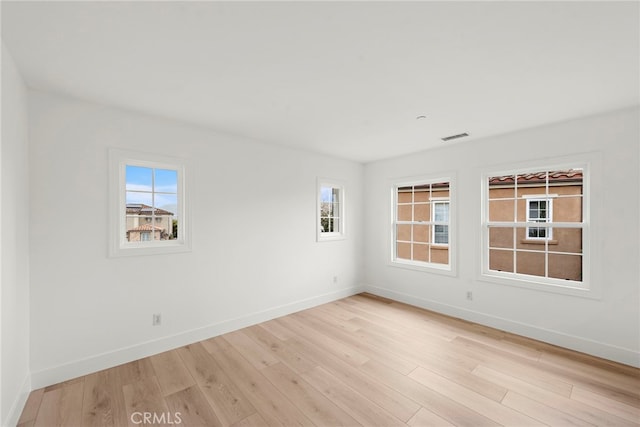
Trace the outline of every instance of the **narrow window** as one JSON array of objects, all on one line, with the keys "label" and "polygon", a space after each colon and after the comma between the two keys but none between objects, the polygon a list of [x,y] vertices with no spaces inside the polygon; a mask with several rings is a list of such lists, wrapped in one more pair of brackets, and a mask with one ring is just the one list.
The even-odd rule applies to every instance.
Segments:
[{"label": "narrow window", "polygon": [[412,183],[394,185],[393,192],[392,263],[398,266],[404,266],[422,268],[434,268],[440,270],[451,270],[451,217],[450,213],[451,199],[451,183],[449,179],[419,181]]},{"label": "narrow window", "polygon": [[156,253],[181,252],[189,250],[188,225],[186,205],[185,164],[183,160],[118,150],[110,150],[110,198],[111,220],[110,255],[115,256],[152,254]]},{"label": "narrow window", "polygon": [[344,185],[334,181],[324,180],[318,180],[318,195],[317,193],[318,203],[317,214],[318,226],[317,241],[342,239],[345,235],[345,221],[344,208],[345,194]]}]

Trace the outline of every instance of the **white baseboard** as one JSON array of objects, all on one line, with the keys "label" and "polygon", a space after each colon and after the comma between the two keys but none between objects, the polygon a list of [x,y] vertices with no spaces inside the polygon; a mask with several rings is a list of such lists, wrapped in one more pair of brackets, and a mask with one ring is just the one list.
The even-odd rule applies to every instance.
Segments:
[{"label": "white baseboard", "polygon": [[145,342],[129,347],[119,349],[43,370],[31,373],[31,386],[35,389],[47,386],[129,362],[223,334],[229,332],[279,317],[363,292],[365,287],[356,286],[348,288],[278,306],[236,318],[155,340]]},{"label": "white baseboard", "polygon": [[31,391],[31,379],[30,375],[27,375],[19,391],[5,420],[2,420],[2,426],[16,426],[18,422],[26,403],[28,398]]},{"label": "white baseboard", "polygon": [[376,286],[365,285],[366,292],[383,297],[454,317],[502,330],[548,343],[635,367],[640,367],[640,353],[624,348],[552,330],[546,329],[523,323],[467,309],[446,304],[415,296],[397,292]]}]

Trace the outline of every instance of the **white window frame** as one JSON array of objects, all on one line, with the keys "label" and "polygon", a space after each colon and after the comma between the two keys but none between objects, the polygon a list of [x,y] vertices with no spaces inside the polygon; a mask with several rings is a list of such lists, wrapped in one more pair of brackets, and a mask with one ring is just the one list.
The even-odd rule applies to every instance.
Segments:
[{"label": "white window frame", "polygon": [[[482,173],[482,213],[481,218],[482,240],[482,253],[480,274],[477,280],[525,288],[546,292],[550,292],[596,299],[601,298],[601,287],[595,284],[592,263],[595,251],[590,242],[594,240],[595,232],[591,226],[591,212],[592,174],[596,168],[599,173],[600,167],[595,168],[590,159],[595,156],[588,154],[574,156],[577,160],[564,163],[549,163],[541,162],[534,166],[527,165],[515,168],[511,167],[499,168]],[[547,222],[543,223],[533,222],[503,222],[495,221],[489,222],[489,187],[488,178],[496,176],[520,175],[528,173],[559,170],[566,170],[579,168],[583,170],[582,193],[582,222]],[[531,227],[560,228],[582,228],[582,282],[509,272],[489,270],[489,226],[525,228]],[[556,194],[522,195],[523,199],[552,199],[560,197]],[[548,250],[551,239],[541,238]],[[517,193],[514,193],[514,200],[518,200]],[[525,240],[535,240],[527,237],[528,232]],[[526,206],[528,216],[528,202]],[[599,270],[594,273],[599,275]]]},{"label": "white window frame", "polygon": [[[115,149],[109,149],[109,208],[110,212],[109,243],[109,257],[115,257],[148,255],[187,252],[191,251],[190,218],[190,210],[187,204],[188,198],[186,172],[189,164],[186,159],[160,155]],[[176,216],[178,220],[178,238],[173,240],[157,240],[134,242],[128,242],[126,238],[126,166],[136,166],[160,169],[176,170],[178,179],[177,197],[178,201]],[[154,225],[152,216],[151,224]]]},{"label": "white window frame", "polygon": [[[526,223],[553,223],[553,199],[558,196],[554,194],[548,195],[524,195],[523,197],[526,201]],[[526,227],[525,234],[525,240],[532,240],[543,241],[546,240],[553,240],[553,227],[542,227],[530,225]],[[547,216],[544,221],[540,221],[540,218],[530,218],[530,202],[546,202],[546,206]],[[546,230],[546,237],[532,237],[528,234],[531,228],[542,228]]]},{"label": "white window frame", "polygon": [[[437,175],[430,175],[390,180],[389,184],[391,195],[390,224],[388,265],[393,267],[452,276],[457,276],[456,253],[457,255],[456,234],[456,174],[452,172],[447,174]],[[449,182],[449,198],[435,197],[430,200],[431,203],[449,201],[449,220],[448,224],[449,244],[434,243],[433,224],[434,213],[435,209],[431,209],[430,226],[432,234],[428,244],[432,246],[448,248],[448,264],[401,259],[396,257],[397,251],[396,245],[397,241],[397,206],[398,202],[397,197],[398,188]]]},{"label": "white window frame", "polygon": [[[346,205],[345,207],[346,196],[345,183],[341,180],[322,178],[317,178],[317,188],[316,223],[316,238],[318,242],[342,240],[346,238]],[[338,231],[329,232],[325,232],[321,224],[322,214],[322,188],[330,188],[338,190]]]}]

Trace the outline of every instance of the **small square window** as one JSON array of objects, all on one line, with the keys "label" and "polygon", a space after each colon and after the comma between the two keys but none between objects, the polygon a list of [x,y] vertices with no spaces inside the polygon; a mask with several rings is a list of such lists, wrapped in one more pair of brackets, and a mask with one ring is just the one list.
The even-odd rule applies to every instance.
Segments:
[{"label": "small square window", "polygon": [[186,200],[185,161],[181,159],[115,150],[110,150],[110,191],[111,231],[109,252],[111,256],[142,255],[190,251],[190,241],[188,231],[188,214]]}]

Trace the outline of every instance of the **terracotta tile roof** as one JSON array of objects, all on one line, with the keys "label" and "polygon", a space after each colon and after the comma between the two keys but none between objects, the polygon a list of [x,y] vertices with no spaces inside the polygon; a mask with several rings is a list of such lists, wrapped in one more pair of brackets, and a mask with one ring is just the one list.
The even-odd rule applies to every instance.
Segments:
[{"label": "terracotta tile roof", "polygon": [[435,183],[420,185],[401,187],[398,188],[398,190],[403,192],[410,191],[421,191],[423,190],[428,191],[430,186],[432,190],[443,190],[441,189],[448,190],[451,183],[445,182],[442,183]]},{"label": "terracotta tile roof", "polygon": [[[126,214],[150,215],[151,215],[154,210],[154,208],[150,206],[143,204],[126,204]],[[159,208],[155,208],[155,215],[169,215],[173,216],[173,213]]]},{"label": "terracotta tile roof", "polygon": [[[549,171],[549,183],[566,182],[582,182],[583,178],[583,173],[581,169],[571,169],[563,171]],[[539,183],[544,183],[547,176],[547,171],[532,173],[518,175],[518,184]],[[514,183],[514,178],[513,174],[508,176],[491,177],[489,180],[489,185],[509,185]]]},{"label": "terracotta tile roof", "polygon": [[165,230],[163,228],[158,226],[154,226],[150,224],[144,224],[139,226],[132,229],[127,230],[128,232],[135,231],[150,231],[154,230],[157,231],[161,231]]}]

